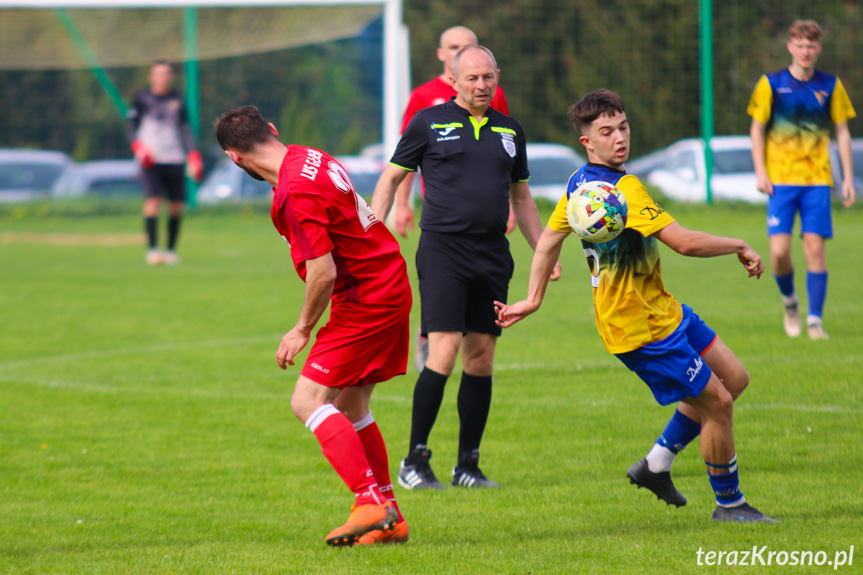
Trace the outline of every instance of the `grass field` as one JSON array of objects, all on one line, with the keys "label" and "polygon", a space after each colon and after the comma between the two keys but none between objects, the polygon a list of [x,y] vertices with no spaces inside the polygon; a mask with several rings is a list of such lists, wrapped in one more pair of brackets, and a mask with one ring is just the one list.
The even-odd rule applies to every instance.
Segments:
[{"label": "grass field", "polygon": [[[604,350],[595,330],[588,273],[579,245],[571,238],[564,247],[564,279],[552,285],[542,310],[506,333],[499,343],[493,406],[483,446],[483,470],[502,484],[501,490],[417,493],[395,488],[411,529],[411,541],[403,546],[333,550],[324,545],[325,533],[345,520],[352,498],[324,459],[314,438],[290,413],[289,399],[298,369],[281,372],[273,359],[280,337],[294,323],[303,294],[286,246],[273,229],[266,209],[196,210],[186,219],[179,267],[146,267],[135,207],[33,206],[0,209],[0,573],[290,573],[317,574],[368,573],[426,574],[829,572],[836,566],[779,566],[725,567],[699,565],[698,551],[742,551],[767,546],[768,552],[823,551],[825,562],[855,546],[853,565],[839,566],[838,572],[863,572],[863,320],[860,209],[836,211],[837,238],[828,245],[831,274],[825,322],[831,341],[788,340],[781,330],[781,307],[773,278],[748,280],[734,257],[706,260],[684,258],[662,248],[665,285],[712,325],[749,368],[753,382],[735,406],[735,425],[743,491],[753,504],[782,522],[777,525],[712,524],[713,497],[695,445],[678,457],[674,477],[690,504],[675,510],[627,483],[625,469],[646,453],[673,410],[657,406],[647,388]],[[684,226],[745,238],[766,258],[763,208],[667,206]],[[389,446],[392,472],[407,449],[411,395],[416,376],[411,363],[408,374],[378,387],[372,408]],[[437,474],[446,479],[455,459],[457,429],[455,373],[431,441]],[[510,300],[524,297],[531,255],[522,237],[511,238],[516,265]],[[416,234],[402,244],[413,280]],[[799,241],[794,245],[798,270],[804,270]]]}]

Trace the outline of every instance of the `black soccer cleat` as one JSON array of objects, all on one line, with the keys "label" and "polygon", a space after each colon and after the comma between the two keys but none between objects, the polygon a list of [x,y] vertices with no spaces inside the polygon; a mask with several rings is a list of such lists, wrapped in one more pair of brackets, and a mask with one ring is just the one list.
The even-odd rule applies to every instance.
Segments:
[{"label": "black soccer cleat", "polygon": [[684,495],[677,490],[672,481],[670,476],[670,472],[664,472],[654,473],[649,470],[646,458],[642,459],[629,468],[627,473],[630,483],[635,485],[639,488],[646,488],[655,494],[657,498],[664,501],[669,505],[674,505],[679,508],[687,504],[687,500]]},{"label": "black soccer cleat", "polygon": [[405,489],[417,490],[422,489],[445,489],[445,487],[436,477],[429,463],[431,456],[431,451],[426,448],[417,448],[411,455],[411,459],[413,463],[408,463],[407,457],[401,461],[398,477],[398,484]]},{"label": "black soccer cleat", "polygon": [[778,520],[765,515],[747,503],[734,507],[727,507],[717,506],[712,516],[712,521],[723,522],[757,522],[778,523]]},{"label": "black soccer cleat", "polygon": [[498,488],[499,484],[487,478],[478,466],[479,453],[469,453],[460,457],[459,464],[453,469],[451,482],[453,486],[479,488]]}]

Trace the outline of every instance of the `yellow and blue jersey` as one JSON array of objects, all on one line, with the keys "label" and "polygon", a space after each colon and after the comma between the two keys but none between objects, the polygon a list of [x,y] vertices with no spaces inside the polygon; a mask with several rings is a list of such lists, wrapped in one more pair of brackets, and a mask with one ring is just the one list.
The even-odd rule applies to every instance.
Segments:
[{"label": "yellow and blue jersey", "polygon": [[816,70],[813,78],[807,81],[799,81],[786,69],[760,77],[748,106],[748,114],[766,126],[766,169],[772,183],[780,185],[833,185],[829,153],[830,132],[831,124],[839,124],[857,116],[840,80],[835,76]]},{"label": "yellow and blue jersey", "polygon": [[567,221],[566,212],[569,196],[584,182],[599,180],[612,184],[625,196],[628,206],[628,215],[625,229],[618,237],[608,242],[597,244],[581,241],[591,274],[597,328],[609,352],[617,354],[634,350],[667,337],[680,325],[683,316],[681,304],[663,288],[658,242],[652,235],[676,220],[650,197],[640,180],[634,176],[596,164],[586,164],[570,178],[566,193],[559,201],[548,223],[552,230],[563,233],[572,231]]}]

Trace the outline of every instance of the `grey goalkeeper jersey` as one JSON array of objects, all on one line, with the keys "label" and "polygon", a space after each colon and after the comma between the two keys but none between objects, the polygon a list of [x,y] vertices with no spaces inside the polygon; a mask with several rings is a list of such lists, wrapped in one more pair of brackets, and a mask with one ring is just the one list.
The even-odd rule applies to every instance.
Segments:
[{"label": "grey goalkeeper jersey", "polygon": [[137,92],[128,113],[129,136],[132,141],[138,140],[146,144],[151,149],[153,161],[157,164],[185,164],[187,152],[197,149],[196,145],[188,120],[186,108],[182,96],[174,90],[165,95],[154,95],[148,88]]}]

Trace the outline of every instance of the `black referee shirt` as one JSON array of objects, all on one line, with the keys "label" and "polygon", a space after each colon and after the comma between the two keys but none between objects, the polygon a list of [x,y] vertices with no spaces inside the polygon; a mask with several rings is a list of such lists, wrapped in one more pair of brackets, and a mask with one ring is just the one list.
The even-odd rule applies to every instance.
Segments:
[{"label": "black referee shirt", "polygon": [[509,187],[512,182],[526,181],[530,178],[527,164],[525,136],[519,122],[489,107],[483,120],[478,122],[468,110],[458,105],[453,97],[449,102],[418,111],[407,127],[390,162],[409,171],[415,171],[419,166],[425,185],[425,194],[420,227],[429,231],[491,235],[505,234],[509,209]]}]

